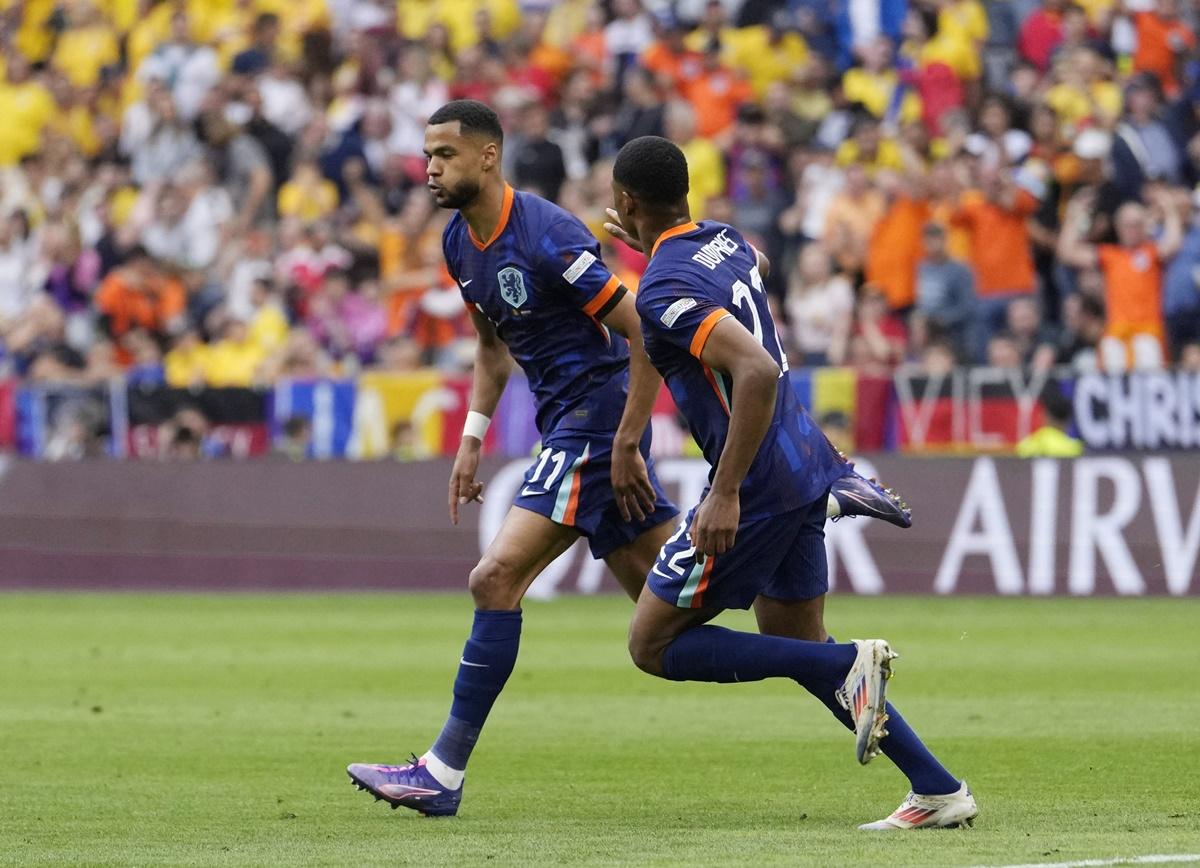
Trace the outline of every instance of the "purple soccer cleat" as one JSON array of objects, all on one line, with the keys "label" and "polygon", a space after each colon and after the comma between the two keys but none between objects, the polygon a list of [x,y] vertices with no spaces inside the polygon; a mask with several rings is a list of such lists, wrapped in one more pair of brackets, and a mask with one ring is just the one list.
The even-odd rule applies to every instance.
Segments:
[{"label": "purple soccer cleat", "polygon": [[351,763],[347,768],[347,773],[355,786],[374,795],[377,800],[385,800],[394,809],[402,806],[416,811],[425,816],[452,816],[456,814],[461,800],[462,792],[461,784],[456,790],[450,790],[441,785],[426,768],[426,761],[413,755],[410,763],[402,766]]},{"label": "purple soccer cleat", "polygon": [[874,479],[867,479],[852,469],[848,474],[837,479],[832,485],[830,493],[831,501],[829,515],[834,521],[844,517],[864,516],[885,521],[902,528],[909,528],[912,524],[912,513],[906,502],[894,490],[880,486]]}]

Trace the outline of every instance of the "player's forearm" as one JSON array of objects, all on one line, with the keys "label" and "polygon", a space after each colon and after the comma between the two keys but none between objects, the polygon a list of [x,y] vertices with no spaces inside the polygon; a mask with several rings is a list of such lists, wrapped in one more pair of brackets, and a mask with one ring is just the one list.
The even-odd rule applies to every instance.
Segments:
[{"label": "player's forearm", "polygon": [[650,361],[639,338],[630,343],[630,371],[628,392],[622,417],[614,439],[614,447],[637,449],[649,422],[663,380]]},{"label": "player's forearm", "polygon": [[512,360],[506,348],[501,344],[490,346],[481,341],[476,349],[474,370],[470,403],[470,411],[489,417],[493,416],[506,386],[512,367]]},{"label": "player's forearm", "polygon": [[773,364],[762,364],[754,361],[731,373],[734,384],[734,397],[726,440],[712,483],[712,490],[724,494],[735,494],[739,489],[757,453],[774,417],[780,370]]}]

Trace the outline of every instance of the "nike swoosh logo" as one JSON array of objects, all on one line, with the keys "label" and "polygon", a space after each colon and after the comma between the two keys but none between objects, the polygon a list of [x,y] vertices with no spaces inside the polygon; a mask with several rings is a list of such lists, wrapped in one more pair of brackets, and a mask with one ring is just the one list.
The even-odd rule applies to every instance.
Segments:
[{"label": "nike swoosh logo", "polygon": [[473,282],[473,279],[467,279],[469,280],[461,281],[461,287],[466,288],[469,284]]},{"label": "nike swoosh logo", "polygon": [[846,490],[842,490],[838,493],[844,498],[854,502],[866,508],[873,508],[874,504],[858,494],[858,493]]},{"label": "nike swoosh logo", "polygon": [[488,664],[483,664],[473,663],[465,660],[465,658],[460,658],[460,664],[471,667],[478,668],[490,668]]},{"label": "nike swoosh logo", "polygon": [[652,568],[652,572],[660,576],[669,581],[676,581],[681,577],[677,576],[674,576],[664,573],[655,566]]}]

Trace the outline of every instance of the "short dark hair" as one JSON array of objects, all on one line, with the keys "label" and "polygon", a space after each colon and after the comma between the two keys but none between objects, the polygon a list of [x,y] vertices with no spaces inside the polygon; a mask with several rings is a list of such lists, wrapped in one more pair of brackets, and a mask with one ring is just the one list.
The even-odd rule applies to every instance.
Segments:
[{"label": "short dark hair", "polygon": [[1071,400],[1065,396],[1059,384],[1054,381],[1049,381],[1043,389],[1040,398],[1045,414],[1049,419],[1063,423],[1070,423],[1073,416],[1073,406]]},{"label": "short dark hair", "polygon": [[446,103],[434,112],[427,121],[429,125],[459,122],[461,133],[465,135],[482,135],[493,139],[501,145],[503,141],[503,130],[498,116],[495,111],[485,104],[475,100],[461,99]]},{"label": "short dark hair", "polygon": [[143,260],[151,262],[153,258],[147,249],[140,244],[135,244],[124,252],[122,259],[122,263],[131,263]]},{"label": "short dark hair", "polygon": [[642,136],[625,143],[617,155],[613,170],[614,179],[639,198],[653,205],[673,205],[686,198],[689,191],[688,169],[686,159],[679,147],[667,139],[656,136]]}]

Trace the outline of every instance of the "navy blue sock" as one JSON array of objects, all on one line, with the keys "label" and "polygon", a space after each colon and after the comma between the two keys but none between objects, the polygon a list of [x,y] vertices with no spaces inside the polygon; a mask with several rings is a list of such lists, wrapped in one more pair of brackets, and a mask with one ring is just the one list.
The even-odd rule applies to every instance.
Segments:
[{"label": "navy blue sock", "polygon": [[844,680],[857,655],[854,645],[837,645],[740,632],[710,625],[688,629],[673,640],[663,653],[662,666],[665,678],[678,681],[735,682],[757,681],[772,677],[792,678],[803,684]]},{"label": "navy blue sock", "polygon": [[[886,728],[890,734],[880,742],[881,751],[908,777],[912,791],[922,795],[941,795],[955,792],[960,788],[960,782],[950,774],[932,754],[890,702],[886,706],[889,717]],[[801,685],[827,706],[837,719],[850,729],[854,729],[852,717],[835,699],[835,690],[841,685],[841,679],[822,682],[814,681],[807,683],[800,681]],[[835,640],[830,636],[826,642],[833,644]]]},{"label": "navy blue sock", "polygon": [[470,637],[465,645],[453,690],[454,697],[449,717],[431,750],[435,756],[451,768],[464,769],[488,715],[514,667],[517,656],[522,622],[521,610],[501,611],[476,610]]}]

